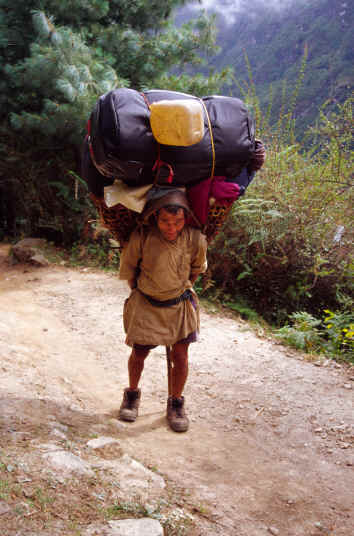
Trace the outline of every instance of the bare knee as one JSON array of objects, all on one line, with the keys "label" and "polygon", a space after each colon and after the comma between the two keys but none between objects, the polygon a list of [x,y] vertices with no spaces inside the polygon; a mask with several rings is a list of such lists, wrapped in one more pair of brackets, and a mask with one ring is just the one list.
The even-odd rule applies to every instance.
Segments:
[{"label": "bare knee", "polygon": [[149,350],[145,349],[141,349],[133,348],[131,355],[131,357],[133,360],[144,361],[147,356],[148,356],[149,352]]}]

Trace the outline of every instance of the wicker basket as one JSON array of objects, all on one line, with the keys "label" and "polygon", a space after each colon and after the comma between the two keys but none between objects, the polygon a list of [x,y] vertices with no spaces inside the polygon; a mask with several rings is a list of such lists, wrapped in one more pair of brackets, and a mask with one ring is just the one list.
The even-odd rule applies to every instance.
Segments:
[{"label": "wicker basket", "polygon": [[[91,193],[90,197],[94,204],[98,212],[100,219],[102,225],[110,231],[114,239],[118,241],[122,247],[129,239],[130,235],[141,222],[139,213],[131,210],[120,204],[114,206],[109,208],[106,204],[104,198],[100,198]],[[225,222],[232,207],[232,204],[222,203],[215,202],[209,209],[207,222],[202,231],[206,236],[208,244],[214,239]],[[193,226],[193,219],[191,222]]]},{"label": "wicker basket", "polygon": [[140,214],[127,208],[120,204],[114,206],[109,208],[106,204],[104,198],[100,198],[91,193],[90,197],[96,208],[99,214],[101,224],[110,231],[114,239],[118,241],[122,247],[129,239],[130,235],[137,226],[139,221]]}]

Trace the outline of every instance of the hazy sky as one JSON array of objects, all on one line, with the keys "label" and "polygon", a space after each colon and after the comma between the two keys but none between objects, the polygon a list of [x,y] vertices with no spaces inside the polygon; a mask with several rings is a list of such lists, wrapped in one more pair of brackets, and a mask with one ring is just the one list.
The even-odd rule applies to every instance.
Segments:
[{"label": "hazy sky", "polygon": [[[203,8],[214,11],[219,12],[230,22],[234,21],[233,15],[242,9],[249,9],[250,5],[249,0],[202,0],[201,4],[196,0],[195,1],[191,0],[191,1],[188,5],[197,9]],[[264,0],[262,2],[267,4],[267,6],[279,9],[288,5],[297,0]],[[301,0],[296,1],[298,2]]]},{"label": "hazy sky", "polygon": [[[229,10],[237,11],[237,10],[241,4],[246,4],[245,0],[221,0],[224,6],[229,6]],[[268,3],[266,4],[275,6],[280,7],[285,6],[283,5],[288,4],[293,0],[264,0],[264,3]],[[206,8],[216,7],[216,5],[222,3],[217,0],[202,0],[202,5]]]}]

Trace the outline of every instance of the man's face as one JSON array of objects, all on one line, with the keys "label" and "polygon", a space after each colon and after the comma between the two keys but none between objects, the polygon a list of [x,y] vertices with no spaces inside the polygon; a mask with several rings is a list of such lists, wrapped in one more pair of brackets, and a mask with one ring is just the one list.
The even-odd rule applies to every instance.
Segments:
[{"label": "man's face", "polygon": [[165,239],[169,241],[174,241],[182,230],[185,224],[185,218],[183,209],[178,209],[177,213],[173,214],[169,212],[163,208],[158,212],[157,223],[158,228]]}]

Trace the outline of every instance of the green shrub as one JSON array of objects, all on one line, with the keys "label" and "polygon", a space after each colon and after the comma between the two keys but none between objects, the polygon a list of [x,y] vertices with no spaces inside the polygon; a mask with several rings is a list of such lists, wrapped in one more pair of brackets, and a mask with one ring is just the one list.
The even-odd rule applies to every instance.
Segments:
[{"label": "green shrub", "polygon": [[[18,238],[22,236],[40,236],[67,246],[78,240],[88,218],[94,216],[95,212],[88,198],[86,184],[79,176],[72,172],[75,162],[76,155],[73,149],[59,145],[49,150],[45,145],[45,140],[40,136],[33,135],[29,145],[27,139],[19,138],[0,125],[0,228],[3,227],[6,235]],[[44,150],[47,158],[42,158]]]},{"label": "green shrub", "polygon": [[225,292],[232,295],[244,294],[259,313],[272,323],[280,325],[286,321],[289,314],[303,310],[316,315],[325,308],[333,310],[340,308],[338,294],[350,296],[353,290],[353,241],[352,218],[353,196],[352,114],[353,98],[329,113],[323,109],[318,127],[311,132],[312,144],[309,149],[293,141],[290,145],[292,128],[289,122],[288,139],[276,131],[273,137],[268,135],[266,164],[249,188],[246,196],[236,203],[223,229],[210,247],[209,262],[212,278]]},{"label": "green shrub", "polygon": [[287,325],[281,328],[276,331],[276,337],[277,337],[291,346],[307,352],[313,352],[318,351],[321,347],[321,335],[319,329],[320,321],[308,313],[304,312],[299,312],[291,314],[289,319],[293,320],[293,325]]},{"label": "green shrub", "polygon": [[116,270],[119,268],[120,256],[118,245],[112,245],[112,240],[109,233],[104,230],[99,232],[97,231],[94,236],[84,243],[81,241],[74,243],[70,251],[70,263],[75,266],[82,265],[97,268],[103,268],[109,270]]},{"label": "green shrub", "polygon": [[313,353],[321,353],[331,357],[339,357],[350,362],[354,362],[354,313],[346,311],[339,311],[333,312],[327,309],[324,312],[326,316],[322,319],[318,319],[306,312],[300,312],[290,315],[291,325],[287,325],[275,331],[275,336],[287,344],[301,350]]},{"label": "green shrub", "polygon": [[346,311],[342,312],[341,311],[333,312],[328,309],[324,311],[327,315],[324,319],[325,335],[327,339],[323,346],[326,352],[337,354],[345,354],[353,356],[354,354],[354,314]]}]

